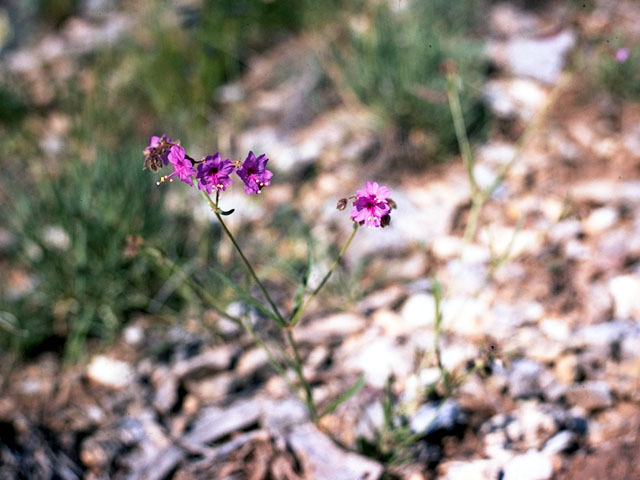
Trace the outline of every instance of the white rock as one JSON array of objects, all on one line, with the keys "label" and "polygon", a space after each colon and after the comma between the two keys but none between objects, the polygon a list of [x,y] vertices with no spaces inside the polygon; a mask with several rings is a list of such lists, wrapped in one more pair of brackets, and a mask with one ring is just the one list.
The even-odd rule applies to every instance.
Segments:
[{"label": "white rock", "polygon": [[547,233],[548,238],[553,242],[565,242],[570,239],[574,239],[578,236],[582,229],[580,221],[573,219],[567,219],[553,224]]},{"label": "white rock", "polygon": [[447,288],[449,293],[455,292],[461,294],[466,294],[473,295],[485,286],[488,271],[487,266],[484,262],[478,262],[462,261],[456,258],[448,261],[445,267],[449,280],[447,283]]},{"label": "white rock", "polygon": [[331,439],[319,431],[314,425],[307,423],[294,428],[287,438],[289,444],[299,459],[308,477],[320,480],[347,480],[360,479],[377,480],[383,472],[383,467],[378,463],[372,460],[353,453],[347,452],[337,447]]},{"label": "white rock", "polygon": [[435,300],[432,295],[425,293],[417,293],[410,296],[404,303],[401,311],[402,321],[405,327],[408,328],[431,327],[434,323],[435,315]]},{"label": "white rock", "polygon": [[617,209],[610,207],[604,207],[595,210],[588,216],[584,223],[584,229],[587,234],[596,235],[604,232],[610,229],[617,223],[619,216]]},{"label": "white rock", "polygon": [[480,459],[469,461],[448,461],[443,463],[438,467],[442,475],[438,478],[444,480],[483,480],[499,478],[500,466],[499,462],[492,459]]},{"label": "white rock", "polygon": [[[392,373],[400,377],[405,377],[411,372],[412,366],[412,354],[399,346],[391,339],[382,337],[384,338],[374,338],[364,344],[360,350],[350,355],[344,360],[344,364],[347,369],[359,371],[364,373],[367,383],[375,387],[380,388],[384,387],[388,376]],[[348,347],[347,344],[342,347]]]},{"label": "white rock", "polygon": [[445,330],[453,331],[457,334],[472,337],[483,336],[485,328],[483,313],[488,308],[485,302],[477,298],[462,296],[456,296],[443,299],[442,304],[443,326]]},{"label": "white rock", "polygon": [[640,317],[640,275],[621,275],[611,279],[609,283],[609,291],[614,301],[614,307],[616,316],[623,318],[636,318]]},{"label": "white rock", "polygon": [[97,355],[92,359],[87,368],[87,375],[90,380],[104,386],[115,389],[121,389],[126,387],[131,384],[134,379],[134,372],[130,365],[126,362],[109,358],[103,355]]},{"label": "white rock", "polygon": [[566,321],[560,319],[546,318],[540,323],[540,327],[543,332],[548,338],[561,342],[567,341],[570,333],[570,329]]},{"label": "white rock", "polygon": [[565,30],[553,36],[538,39],[524,38],[516,38],[508,42],[506,46],[508,64],[512,72],[517,76],[526,76],[550,84],[556,83],[563,69],[565,56],[575,43],[575,33]]},{"label": "white rock", "polygon": [[553,466],[551,460],[545,455],[533,449],[526,453],[515,457],[505,465],[504,471],[503,480],[546,480],[551,478],[553,474]]},{"label": "white rock", "polygon": [[487,83],[484,88],[484,96],[491,109],[499,116],[505,118],[517,117],[524,121],[530,121],[534,116],[546,104],[548,93],[536,82],[531,80],[520,78],[514,79],[502,80],[492,80]]},{"label": "white rock", "polygon": [[71,245],[71,239],[65,229],[57,225],[48,225],[42,229],[42,241],[49,247],[64,251],[69,249]]},{"label": "white rock", "polygon": [[132,346],[139,346],[144,339],[144,332],[143,328],[137,325],[130,325],[124,329],[123,334],[125,342]]},{"label": "white rock", "polygon": [[570,448],[573,444],[575,440],[575,434],[568,430],[563,430],[557,434],[547,441],[542,452],[544,454],[548,456],[561,453],[566,450]]},{"label": "white rock", "polygon": [[573,386],[567,391],[566,395],[568,403],[579,406],[589,411],[607,408],[613,405],[613,399],[609,385],[603,381],[588,381]]},{"label": "white rock", "polygon": [[363,317],[348,313],[339,313],[314,320],[308,324],[304,324],[296,328],[295,333],[296,340],[318,342],[336,335],[343,336],[347,336],[352,335],[366,328],[367,322]]},{"label": "white rock", "polygon": [[640,181],[624,181],[602,180],[594,180],[586,182],[580,183],[574,186],[569,193],[578,202],[587,201],[604,204],[621,203],[632,203],[636,204],[640,203]]},{"label": "white rock", "polygon": [[238,361],[235,371],[238,375],[243,376],[251,374],[268,363],[269,359],[265,350],[258,347],[252,349],[245,352]]}]

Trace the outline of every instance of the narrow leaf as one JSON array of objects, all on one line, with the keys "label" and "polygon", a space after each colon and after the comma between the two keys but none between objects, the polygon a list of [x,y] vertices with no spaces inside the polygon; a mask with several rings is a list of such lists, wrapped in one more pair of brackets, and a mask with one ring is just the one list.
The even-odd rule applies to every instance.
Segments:
[{"label": "narrow leaf", "polygon": [[225,216],[232,215],[230,214],[234,213],[235,209],[231,209],[227,211],[222,211],[221,209],[218,213],[221,215]]},{"label": "narrow leaf", "polygon": [[323,412],[319,416],[319,418],[331,413],[340,405],[348,400],[357,393],[361,390],[365,383],[365,378],[363,373],[354,385],[341,395],[332,401]]}]

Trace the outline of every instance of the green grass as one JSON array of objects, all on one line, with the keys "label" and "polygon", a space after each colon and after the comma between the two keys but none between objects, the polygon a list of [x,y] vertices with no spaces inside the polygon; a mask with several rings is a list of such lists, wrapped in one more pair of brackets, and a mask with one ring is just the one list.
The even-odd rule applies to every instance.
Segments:
[{"label": "green grass", "polygon": [[138,40],[129,44],[127,67],[133,69],[135,81],[129,84],[125,97],[152,111],[166,122],[172,124],[196,123],[201,128],[214,113],[216,89],[224,83],[238,77],[246,69],[250,57],[266,50],[288,36],[307,28],[314,28],[330,21],[341,4],[340,0],[280,0],[271,2],[251,0],[205,0],[200,9],[178,12],[162,2],[149,2],[144,22],[136,36]]},{"label": "green grass", "polygon": [[[94,160],[86,164],[78,158],[71,158],[69,165],[54,173],[48,172],[31,179],[27,188],[3,182],[3,192],[11,198],[11,205],[2,211],[2,220],[16,236],[15,249],[10,253],[11,260],[37,279],[37,288],[25,297],[12,302],[4,298],[2,310],[13,312],[18,321],[16,326],[24,334],[5,338],[5,342],[17,342],[18,350],[24,352],[37,351],[42,343],[56,345],[64,344],[68,359],[79,357],[86,337],[112,338],[132,311],[145,309],[151,295],[161,286],[161,280],[145,262],[124,256],[126,236],[137,235],[167,243],[180,241],[175,224],[162,208],[161,194],[147,174],[134,166],[140,162],[138,147],[130,143],[112,151],[97,147]],[[47,232],[51,227],[65,233],[67,240],[57,246],[47,240]]]},{"label": "green grass", "polygon": [[481,44],[470,36],[476,23],[477,3],[469,0],[454,2],[437,1],[413,2],[405,11],[391,12],[386,2],[377,3],[367,11],[360,28],[351,30],[344,39],[334,44],[334,52],[343,72],[345,81],[361,101],[379,115],[386,125],[397,129],[405,142],[411,131],[422,130],[431,140],[430,152],[435,154],[456,152],[456,140],[446,100],[446,81],[441,69],[445,61],[452,61],[464,83],[461,101],[470,135],[481,133],[487,119],[481,100],[481,89],[484,78],[485,64]]}]

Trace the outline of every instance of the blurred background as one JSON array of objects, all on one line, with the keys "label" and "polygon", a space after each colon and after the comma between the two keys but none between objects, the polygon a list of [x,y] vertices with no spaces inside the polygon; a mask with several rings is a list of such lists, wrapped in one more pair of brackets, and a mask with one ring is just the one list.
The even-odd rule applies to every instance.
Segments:
[{"label": "blurred background", "polygon": [[[41,415],[48,396],[59,399],[47,407],[69,412],[68,396],[82,377],[92,386],[126,392],[140,380],[157,396],[160,381],[152,374],[211,348],[251,343],[212,312],[175,270],[126,248],[129,236],[140,236],[197,279],[220,302],[250,315],[268,338],[278,336],[271,325],[241,303],[209,271],[218,267],[243,284],[246,275],[198,193],[176,184],[156,185],[158,175],[141,169],[149,136],[167,133],[196,158],[218,151],[225,157],[242,160],[249,150],[268,154],[275,182],[257,199],[245,196],[238,184],[222,196],[222,207],[237,209],[229,222],[279,303],[287,309],[305,270],[309,245],[319,276],[328,268],[351,228],[347,213],[335,211],[335,203],[371,179],[388,185],[398,206],[388,230],[362,232],[310,316],[318,320],[352,311],[358,328],[337,327],[333,337],[308,337],[303,350],[321,359],[310,372],[320,392],[336,392],[327,372],[342,379],[364,369],[368,382],[359,407],[378,401],[390,374],[396,401],[412,382],[423,382],[418,354],[430,351],[432,320],[422,318],[433,303],[431,279],[437,274],[450,294],[450,368],[462,370],[494,348],[521,367],[508,367],[499,381],[481,381],[475,393],[461,393],[456,407],[466,414],[463,426],[418,436],[425,444],[362,436],[354,406],[338,412],[328,430],[344,422],[352,427],[340,440],[384,466],[387,478],[472,478],[454,464],[461,447],[447,449],[448,435],[479,442],[464,444],[485,479],[509,470],[505,462],[533,448],[538,454],[555,434],[569,431],[572,439],[551,457],[552,475],[568,479],[585,467],[611,478],[633,478],[638,459],[612,465],[601,443],[630,433],[629,453],[639,446],[639,320],[640,261],[640,4],[630,0],[505,1],[489,0],[6,0],[0,4],[0,383],[0,441],[16,435],[13,402],[25,403],[30,414]],[[90,457],[97,432],[119,415],[113,406],[100,405],[101,415],[80,426],[34,422],[58,440],[2,449],[8,476],[25,468],[38,478],[48,478],[42,465],[26,466],[26,457],[46,444],[52,472],[68,461],[69,478],[112,478],[136,468]],[[165,414],[184,423],[170,428],[176,437],[188,430],[189,405],[228,404],[268,384],[274,373],[259,362],[251,369],[236,351],[212,393],[181,381]],[[545,436],[515,441],[509,456],[487,454],[480,426],[532,398],[553,424]],[[448,102],[445,63],[455,70],[462,115],[475,157],[474,179],[483,189],[495,183],[470,246],[461,241],[473,205]],[[84,367],[105,352],[139,380],[107,386]],[[616,415],[633,420],[630,432],[604,429],[600,415]],[[371,363],[358,340],[377,338],[375,357],[395,359],[388,364]],[[569,426],[574,417],[593,423],[594,435]],[[580,455],[584,446],[604,452],[598,463]],[[403,468],[391,470],[393,453],[402,450]],[[83,399],[69,417],[94,404]],[[424,390],[417,404],[434,400]],[[200,475],[186,468],[183,479]]]}]

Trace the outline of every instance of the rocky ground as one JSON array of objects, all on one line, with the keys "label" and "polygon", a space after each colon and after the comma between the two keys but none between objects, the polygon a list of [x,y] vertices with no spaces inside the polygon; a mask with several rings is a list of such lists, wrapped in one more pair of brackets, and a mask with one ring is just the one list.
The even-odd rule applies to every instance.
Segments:
[{"label": "rocky ground", "polygon": [[[242,128],[225,124],[223,114],[215,125],[239,151],[258,143],[284,173],[314,165],[319,173],[313,183],[299,189],[275,182],[248,214],[233,215],[233,229],[295,200],[318,237],[342,238],[351,228],[344,212],[335,211],[335,200],[353,192],[365,178],[385,180],[397,205],[389,229],[359,232],[343,268],[366,264],[368,292],[342,313],[317,306],[295,332],[319,403],[338,396],[364,372],[366,387],[315,426],[251,340],[211,314],[205,322],[220,322],[224,342],[203,332],[200,322],[188,318],[169,328],[160,328],[152,316],[134,318],[113,347],[93,354],[87,366],[64,371],[55,357],[46,355],[7,374],[0,397],[0,478],[48,478],[241,479],[437,479],[640,479],[640,158],[640,104],[618,102],[607,94],[584,96],[581,72],[563,72],[569,53],[585,34],[606,33],[614,21],[637,33],[640,6],[632,2],[605,4],[569,23],[562,10],[524,11],[513,5],[495,4],[488,18],[490,51],[498,72],[485,87],[485,98],[499,120],[487,143],[475,147],[477,183],[490,186],[505,164],[511,165],[504,180],[486,204],[476,237],[467,245],[461,239],[470,206],[469,184],[462,162],[454,161],[419,171],[390,167],[366,109],[334,94],[321,111],[308,112],[307,100],[318,93],[323,64],[308,64],[319,38],[299,37],[254,60],[245,77],[219,92],[228,117],[242,120]],[[390,374],[392,395],[401,411],[397,417],[416,438],[406,449],[405,461],[392,466],[365,455],[362,445],[376,443],[383,424],[381,400]],[[434,360],[434,275],[444,287],[442,361],[447,370],[462,375],[484,360],[489,367],[469,374],[447,400],[419,394],[440,376]],[[9,68],[37,77],[32,63],[44,46],[18,51],[6,61]],[[244,198],[231,195],[225,201],[238,205]],[[517,141],[526,130],[527,140],[523,147]],[[368,156],[372,159],[363,166],[355,160]]]}]

